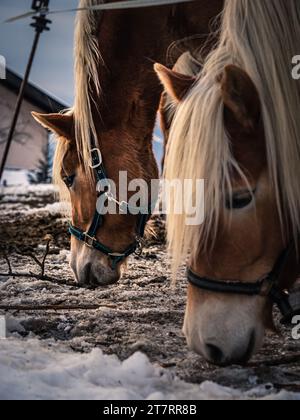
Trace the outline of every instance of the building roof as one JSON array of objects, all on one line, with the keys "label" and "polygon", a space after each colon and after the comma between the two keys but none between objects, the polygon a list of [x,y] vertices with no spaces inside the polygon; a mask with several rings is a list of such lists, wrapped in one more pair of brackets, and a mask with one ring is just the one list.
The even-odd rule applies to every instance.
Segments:
[{"label": "building roof", "polygon": [[[39,88],[29,82],[25,90],[25,99],[42,110],[43,112],[48,113],[54,113],[62,111],[62,110],[68,108],[68,105],[61,102],[56,98],[43,91]],[[22,78],[14,72],[8,69],[6,71],[6,79],[0,80],[0,84],[6,87],[14,93],[18,94],[22,82]]]}]

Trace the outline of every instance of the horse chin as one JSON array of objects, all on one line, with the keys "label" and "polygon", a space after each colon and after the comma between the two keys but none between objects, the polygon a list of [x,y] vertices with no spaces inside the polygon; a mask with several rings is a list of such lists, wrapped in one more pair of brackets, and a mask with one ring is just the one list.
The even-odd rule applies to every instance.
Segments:
[{"label": "horse chin", "polygon": [[121,272],[118,270],[106,270],[104,269],[92,271],[88,268],[86,268],[78,272],[73,270],[75,277],[76,281],[79,285],[86,286],[90,286],[95,288],[99,287],[103,287],[116,284],[121,278]]}]

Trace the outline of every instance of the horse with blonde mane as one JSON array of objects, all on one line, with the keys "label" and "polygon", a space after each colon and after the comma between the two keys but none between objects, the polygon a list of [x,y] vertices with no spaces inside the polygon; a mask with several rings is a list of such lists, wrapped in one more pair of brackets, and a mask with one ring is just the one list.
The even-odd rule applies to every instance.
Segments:
[{"label": "horse with blonde mane", "polygon": [[187,226],[186,215],[170,214],[167,223],[169,247],[173,257],[174,273],[183,260],[189,259],[188,279],[189,283],[184,329],[189,347],[215,364],[222,365],[247,362],[262,346],[266,329],[274,329],[272,306],[277,303],[284,316],[284,321],[289,321],[295,313],[285,291],[291,289],[299,273],[298,261],[300,221],[300,84],[292,78],[292,58],[300,49],[300,2],[296,0],[226,0],[218,42],[205,61],[199,59],[200,72],[195,75],[194,63],[187,74],[180,74],[180,66],[174,72],[161,65],[154,66],[169,98],[162,101],[162,119],[167,126],[168,146],[164,173],[168,180],[205,179],[205,222],[198,226]]},{"label": "horse with blonde mane", "polygon": [[[153,70],[153,61],[167,62],[167,53],[171,44],[182,39],[178,47],[172,50],[174,62],[181,53],[192,48],[200,39],[207,40],[211,20],[221,12],[224,0],[202,1],[150,8],[99,12],[91,11],[81,11],[77,18],[75,40],[75,103],[73,108],[64,114],[45,115],[33,114],[35,119],[58,136],[58,141],[54,165],[54,177],[60,188],[62,198],[66,198],[72,204],[71,245],[71,267],[78,282],[82,284],[103,285],[112,284],[119,280],[129,255],[136,251],[144,231],[147,218],[140,215],[126,214],[109,214],[102,217],[96,210],[96,184],[108,178],[117,182],[120,171],[127,171],[128,180],[141,179],[149,185],[152,179],[158,178],[158,170],[152,148],[152,138],[159,101],[162,90]],[[99,4],[102,0],[81,0],[78,7],[87,7]],[[120,204],[121,199],[115,196],[114,200]]]}]

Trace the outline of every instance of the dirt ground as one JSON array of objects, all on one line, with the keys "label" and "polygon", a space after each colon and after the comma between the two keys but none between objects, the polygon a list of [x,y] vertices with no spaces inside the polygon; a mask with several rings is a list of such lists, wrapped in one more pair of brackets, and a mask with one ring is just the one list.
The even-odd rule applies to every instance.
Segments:
[{"label": "dirt ground", "polygon": [[[107,354],[115,354],[123,360],[139,350],[145,353],[153,363],[171,370],[187,382],[201,383],[205,380],[210,380],[226,386],[247,390],[259,384],[265,384],[271,388],[300,392],[300,341],[292,340],[291,329],[280,327],[280,335],[268,335],[264,348],[246,367],[236,366],[225,368],[217,368],[209,365],[198,356],[188,351],[181,330],[185,306],[186,289],[185,271],[182,267],[181,280],[174,289],[170,284],[170,269],[164,243],[163,221],[158,218],[155,222],[159,234],[157,239],[148,242],[142,257],[133,257],[129,263],[128,269],[122,280],[117,285],[94,290],[79,287],[74,283],[71,271],[68,265],[69,251],[69,239],[67,233],[67,221],[58,213],[51,188],[45,187],[42,191],[38,189],[27,190],[23,192],[19,189],[7,189],[0,192],[0,245],[1,249],[0,266],[0,305],[33,306],[31,311],[10,310],[5,312],[19,321],[16,325],[17,332],[24,336],[34,336],[42,340],[52,338],[61,341],[67,347],[76,352],[87,352],[97,346]],[[30,273],[38,274],[40,269],[32,257],[26,255],[32,254],[41,259],[45,249],[45,234],[51,234],[53,238],[50,254],[46,260],[45,275],[50,279],[42,280],[34,277]],[[71,310],[36,310],[37,305],[98,305],[99,309]],[[17,276],[7,275],[8,269],[7,255],[13,272],[24,275]]]}]

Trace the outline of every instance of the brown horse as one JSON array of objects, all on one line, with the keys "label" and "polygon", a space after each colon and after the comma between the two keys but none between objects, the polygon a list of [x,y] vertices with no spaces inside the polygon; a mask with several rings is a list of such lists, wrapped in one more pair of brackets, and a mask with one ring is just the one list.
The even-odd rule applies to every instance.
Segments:
[{"label": "brown horse", "polygon": [[[62,183],[64,181],[68,189],[72,207],[72,224],[80,229],[83,236],[91,225],[96,205],[96,195],[95,178],[90,168],[91,139],[101,151],[106,174],[111,179],[117,181],[120,171],[126,171],[128,175],[128,182],[133,179],[143,179],[149,184],[151,180],[158,178],[158,171],[152,149],[152,135],[160,97],[162,90],[153,71],[153,62],[157,61],[166,62],[168,49],[173,42],[183,39],[173,51],[172,59],[176,60],[181,53],[193,46],[198,38],[206,40],[211,20],[222,10],[223,0],[203,0],[173,6],[151,7],[146,10],[140,9],[98,12],[79,12],[77,20],[75,43],[75,61],[76,91],[74,108],[68,114],[48,115],[33,114],[37,121],[55,133],[59,138],[54,167],[54,173],[64,196],[68,195]],[[84,236],[85,244],[73,236],[71,244],[72,257],[71,266],[78,282],[102,285],[116,282],[120,277],[127,254],[123,251],[130,248],[136,237],[137,216],[118,214],[105,216],[93,237]],[[108,250],[108,254],[99,252],[92,246],[98,241]],[[80,7],[94,5],[102,2],[95,0],[81,0]],[[112,265],[111,256],[125,256]]]},{"label": "brown horse", "polygon": [[203,355],[207,360],[220,365],[245,362],[261,347],[266,328],[273,328],[272,303],[277,303],[287,319],[292,313],[283,290],[292,288],[299,271],[297,251],[299,233],[300,195],[299,179],[300,175],[300,124],[298,116],[300,107],[300,84],[291,78],[289,63],[300,42],[300,3],[296,0],[226,0],[220,42],[206,60],[200,72],[195,71],[194,63],[186,56],[176,69],[191,62],[189,71],[183,75],[156,64],[156,70],[166,89],[168,109],[161,110],[169,132],[169,141],[165,171],[167,179],[205,179],[206,185],[205,197],[206,213],[205,222],[200,226],[186,226],[186,214],[168,216],[168,235],[170,247],[174,257],[174,270],[189,255],[189,284],[184,330],[190,348]]}]

